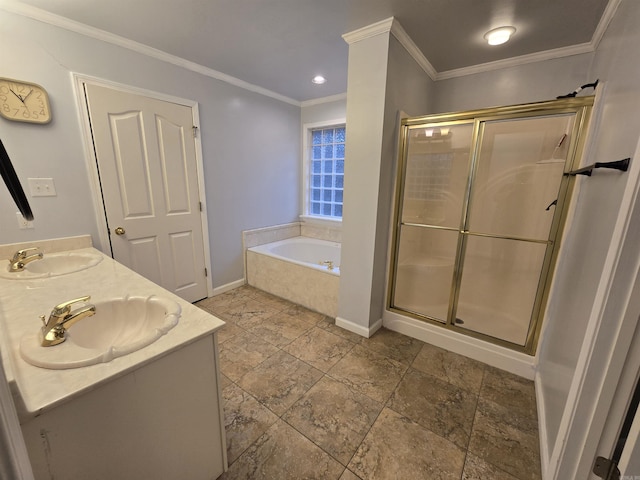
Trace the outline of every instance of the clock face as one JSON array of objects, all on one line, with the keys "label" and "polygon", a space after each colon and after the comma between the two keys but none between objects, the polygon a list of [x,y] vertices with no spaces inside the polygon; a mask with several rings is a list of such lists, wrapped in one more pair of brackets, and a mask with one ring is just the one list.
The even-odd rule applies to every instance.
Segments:
[{"label": "clock face", "polygon": [[51,120],[51,113],[47,93],[40,85],[4,78],[0,78],[0,115],[9,120],[42,124],[47,123]]}]

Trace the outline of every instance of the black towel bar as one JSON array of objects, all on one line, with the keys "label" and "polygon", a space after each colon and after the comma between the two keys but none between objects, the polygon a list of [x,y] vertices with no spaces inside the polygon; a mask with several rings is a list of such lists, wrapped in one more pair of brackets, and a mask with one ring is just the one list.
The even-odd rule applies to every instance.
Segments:
[{"label": "black towel bar", "polygon": [[563,174],[569,176],[582,175],[591,176],[592,172],[594,168],[604,168],[613,169],[621,171],[627,171],[630,163],[630,157],[622,160],[610,162],[596,162],[595,164],[575,170],[568,172]]}]

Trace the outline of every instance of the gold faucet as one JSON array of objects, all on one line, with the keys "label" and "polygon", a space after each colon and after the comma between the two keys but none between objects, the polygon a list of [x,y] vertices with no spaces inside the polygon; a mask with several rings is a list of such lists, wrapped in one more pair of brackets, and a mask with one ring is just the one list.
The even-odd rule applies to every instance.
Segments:
[{"label": "gold faucet", "polygon": [[43,254],[44,253],[40,252],[30,255],[27,253],[38,250],[37,246],[31,248],[21,249],[14,253],[13,257],[9,260],[10,264],[9,269],[10,272],[18,272],[24,270],[25,266],[29,263],[33,261],[38,260],[43,258]]},{"label": "gold faucet", "polygon": [[324,261],[320,263],[323,265],[326,265],[328,270],[333,270],[334,268],[333,261],[329,260],[328,261]]},{"label": "gold faucet", "polygon": [[47,322],[44,315],[40,317],[44,325],[42,328],[42,341],[41,345],[44,347],[58,345],[66,340],[66,330],[81,319],[94,315],[96,310],[94,305],[89,304],[72,311],[71,306],[76,303],[89,301],[91,296],[84,296],[60,304],[54,307]]}]

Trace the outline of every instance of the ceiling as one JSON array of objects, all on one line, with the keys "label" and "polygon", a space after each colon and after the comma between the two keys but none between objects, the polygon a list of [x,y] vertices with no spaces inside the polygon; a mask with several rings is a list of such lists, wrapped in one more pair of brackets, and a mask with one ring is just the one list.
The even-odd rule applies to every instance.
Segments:
[{"label": "ceiling", "polygon": [[[394,16],[438,74],[471,66],[590,43],[609,2],[615,4],[616,0],[173,0],[20,0],[12,2],[34,7],[120,36],[209,68],[297,101],[303,101],[346,92],[348,47],[341,35]],[[485,31],[504,25],[514,25],[517,30],[511,42],[490,48],[483,39]],[[320,87],[311,83],[311,78],[318,74],[327,76],[328,82]]]}]

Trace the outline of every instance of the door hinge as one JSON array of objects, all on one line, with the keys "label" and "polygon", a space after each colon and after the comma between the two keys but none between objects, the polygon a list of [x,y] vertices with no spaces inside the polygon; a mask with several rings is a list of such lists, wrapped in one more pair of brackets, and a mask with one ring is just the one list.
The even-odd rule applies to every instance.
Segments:
[{"label": "door hinge", "polygon": [[199,205],[199,211],[202,212],[203,210],[202,203],[200,200]]},{"label": "door hinge", "polygon": [[616,463],[612,460],[598,456],[595,461],[592,472],[597,476],[603,479],[608,480],[620,480],[621,475]]},{"label": "door hinge", "polygon": [[206,267],[205,266],[204,271],[205,277],[208,277],[208,271]]},{"label": "door hinge", "polygon": [[194,126],[196,125],[192,126],[192,130],[193,138],[196,138],[197,136],[198,126]]}]

